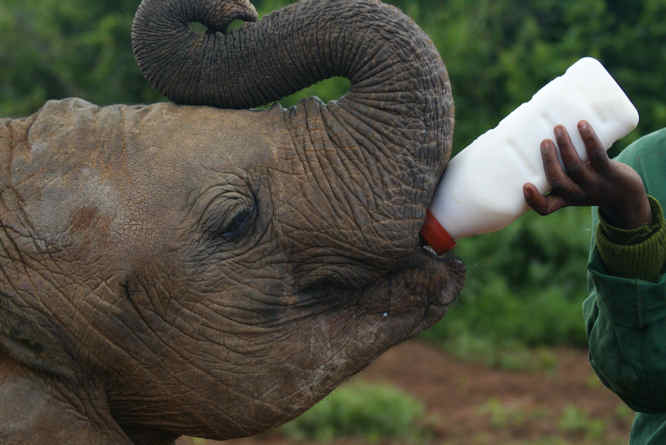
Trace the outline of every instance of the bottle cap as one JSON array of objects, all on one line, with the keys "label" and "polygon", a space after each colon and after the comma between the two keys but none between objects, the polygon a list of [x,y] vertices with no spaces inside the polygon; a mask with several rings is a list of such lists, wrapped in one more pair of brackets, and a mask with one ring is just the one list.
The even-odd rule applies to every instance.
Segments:
[{"label": "bottle cap", "polygon": [[439,255],[452,249],[456,244],[455,240],[452,237],[427,208],[425,222],[421,230],[421,234],[426,243],[432,247],[435,252]]}]

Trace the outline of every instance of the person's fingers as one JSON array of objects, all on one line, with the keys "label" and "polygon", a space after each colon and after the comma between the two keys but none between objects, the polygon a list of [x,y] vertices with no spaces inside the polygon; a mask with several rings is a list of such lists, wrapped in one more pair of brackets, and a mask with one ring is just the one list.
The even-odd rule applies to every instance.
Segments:
[{"label": "person's fingers", "polygon": [[567,175],[562,168],[557,155],[557,149],[553,141],[548,139],[543,141],[542,142],[540,147],[544,169],[547,179],[554,191],[565,190],[572,188],[573,182]]},{"label": "person's fingers", "polygon": [[539,193],[534,185],[528,183],[523,186],[523,191],[525,200],[528,206],[538,213],[542,215],[547,215],[547,203],[546,197]]},{"label": "person's fingers", "polygon": [[557,125],[554,129],[555,139],[561,155],[564,166],[567,172],[573,167],[574,168],[582,162],[565,127],[561,125]]},{"label": "person's fingers", "polygon": [[545,174],[548,181],[555,195],[561,196],[569,204],[577,203],[585,199],[585,194],[582,188],[571,179],[563,170],[556,153],[556,148],[552,140],[544,140],[541,145],[541,151]]},{"label": "person's fingers", "polygon": [[541,214],[546,209],[546,201],[545,196],[538,192],[538,191],[534,185],[530,183],[528,183],[523,186],[523,192],[525,200],[529,207]]},{"label": "person's fingers", "polygon": [[547,215],[556,211],[568,205],[568,202],[560,196],[555,195],[545,196],[541,194],[533,184],[528,183],[523,186],[523,193],[528,206],[541,215]]},{"label": "person's fingers", "polygon": [[566,175],[570,177],[576,184],[584,185],[591,180],[587,167],[581,159],[577,152],[568,132],[564,126],[559,125],[554,128],[555,136],[565,170]]},{"label": "person's fingers", "polygon": [[590,126],[588,122],[583,120],[578,123],[578,130],[584,142],[589,161],[593,169],[601,174],[607,173],[610,169],[610,160],[604,146],[599,139],[594,129]]}]

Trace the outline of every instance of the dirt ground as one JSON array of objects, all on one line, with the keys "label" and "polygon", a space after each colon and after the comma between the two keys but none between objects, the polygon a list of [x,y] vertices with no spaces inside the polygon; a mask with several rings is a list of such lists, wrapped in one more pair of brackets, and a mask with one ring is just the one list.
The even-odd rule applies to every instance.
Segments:
[{"label": "dirt ground", "polygon": [[[423,402],[427,409],[427,416],[423,421],[432,432],[429,443],[440,445],[568,445],[572,444],[599,445],[628,444],[628,433],[633,415],[620,400],[601,385],[588,364],[585,351],[565,349],[558,349],[551,351],[556,359],[554,368],[540,371],[511,371],[492,369],[480,364],[463,362],[435,347],[412,340],[390,350],[355,378],[367,381],[389,383],[395,385]],[[275,432],[251,438],[226,441],[224,445],[284,445],[295,443]],[[176,445],[212,445],[220,442],[188,438],[181,438]],[[359,439],[336,440],[333,445],[360,445],[366,443]]]}]

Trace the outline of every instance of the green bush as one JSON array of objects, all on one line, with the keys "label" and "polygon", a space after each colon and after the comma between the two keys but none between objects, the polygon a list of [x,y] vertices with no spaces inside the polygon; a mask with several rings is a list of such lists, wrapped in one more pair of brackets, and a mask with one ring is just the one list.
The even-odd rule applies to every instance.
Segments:
[{"label": "green bush", "polygon": [[423,337],[443,345],[464,336],[489,344],[488,349],[500,348],[513,349],[518,345],[534,346],[571,344],[585,346],[585,335],[581,304],[586,295],[586,271],[587,251],[591,233],[590,210],[570,208],[544,218],[532,213],[527,214],[502,231],[460,241],[455,253],[465,261],[467,268],[466,284],[459,298],[442,321],[425,333]]},{"label": "green bush", "polygon": [[327,441],[339,437],[363,437],[369,440],[378,440],[384,438],[411,438],[416,439],[425,435],[425,430],[419,423],[425,412],[424,406],[418,401],[392,386],[364,383],[356,383],[343,386],[339,388],[298,418],[283,426],[280,430],[290,438],[299,440],[304,439]]}]

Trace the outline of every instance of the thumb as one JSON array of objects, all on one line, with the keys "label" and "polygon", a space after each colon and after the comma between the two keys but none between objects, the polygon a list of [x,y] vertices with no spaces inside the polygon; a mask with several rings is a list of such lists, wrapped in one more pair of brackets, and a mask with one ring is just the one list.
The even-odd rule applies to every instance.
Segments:
[{"label": "thumb", "polygon": [[546,196],[542,195],[534,185],[530,183],[528,183],[523,186],[523,192],[525,200],[529,207],[541,215],[547,215],[556,211],[568,205],[567,201],[563,198],[559,196],[553,195]]}]

